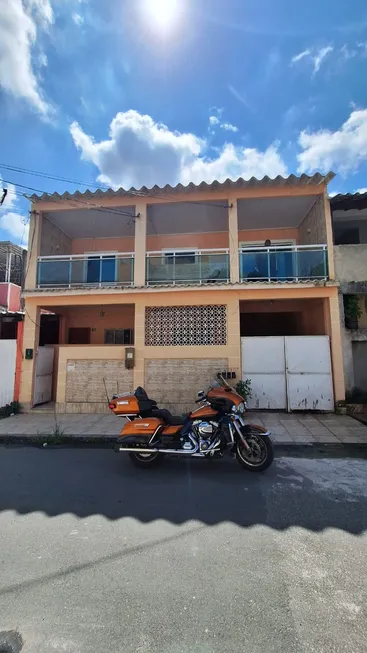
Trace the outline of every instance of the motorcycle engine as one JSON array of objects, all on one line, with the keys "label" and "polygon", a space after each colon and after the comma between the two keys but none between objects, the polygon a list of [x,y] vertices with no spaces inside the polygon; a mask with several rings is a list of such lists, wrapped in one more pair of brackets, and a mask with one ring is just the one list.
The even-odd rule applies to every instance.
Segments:
[{"label": "motorcycle engine", "polygon": [[196,420],[193,425],[194,430],[199,442],[199,448],[200,452],[204,452],[209,450],[216,445],[218,440],[219,440],[218,435],[219,424],[216,422],[208,422]]}]

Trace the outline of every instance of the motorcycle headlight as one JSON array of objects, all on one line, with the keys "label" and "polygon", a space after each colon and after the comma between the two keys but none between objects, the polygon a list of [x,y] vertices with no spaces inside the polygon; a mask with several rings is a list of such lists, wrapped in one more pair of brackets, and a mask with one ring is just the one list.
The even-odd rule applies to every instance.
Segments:
[{"label": "motorcycle headlight", "polygon": [[246,408],[244,402],[242,402],[236,406],[233,406],[233,412],[240,414],[244,413]]}]

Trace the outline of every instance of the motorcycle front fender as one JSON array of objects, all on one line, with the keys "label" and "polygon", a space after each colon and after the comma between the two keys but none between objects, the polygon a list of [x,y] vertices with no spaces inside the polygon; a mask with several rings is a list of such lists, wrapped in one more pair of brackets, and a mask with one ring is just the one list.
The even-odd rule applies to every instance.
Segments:
[{"label": "motorcycle front fender", "polygon": [[270,437],[271,433],[271,432],[264,427],[261,426],[257,424],[248,423],[244,423],[242,427],[242,433],[246,436],[247,432],[249,435],[252,431],[256,431],[260,433],[261,435]]}]

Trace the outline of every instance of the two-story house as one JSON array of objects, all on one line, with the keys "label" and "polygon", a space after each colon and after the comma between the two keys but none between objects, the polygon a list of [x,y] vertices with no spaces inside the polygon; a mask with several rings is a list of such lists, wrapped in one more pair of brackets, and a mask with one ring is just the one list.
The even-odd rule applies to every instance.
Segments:
[{"label": "two-story house", "polygon": [[[53,398],[59,412],[98,412],[106,408],[106,394],[128,391],[141,384],[151,397],[175,411],[184,411],[192,406],[198,390],[205,388],[220,371],[233,383],[251,377],[253,391],[252,406],[260,408],[334,410],[334,402],[345,397],[337,284],[335,280],[332,226],[327,187],[331,175],[297,176],[244,180],[172,186],[125,190],[32,196],[28,268],[25,283],[25,325],[21,401],[26,408]],[[52,339],[41,321],[41,310],[53,321]]]},{"label": "two-story house", "polygon": [[331,199],[332,214],[335,246],[334,252],[336,276],[340,283],[340,309],[343,349],[346,392],[348,398],[363,398],[366,403],[367,391],[367,193],[362,194],[358,193],[354,195],[348,194],[344,195],[340,194]]}]

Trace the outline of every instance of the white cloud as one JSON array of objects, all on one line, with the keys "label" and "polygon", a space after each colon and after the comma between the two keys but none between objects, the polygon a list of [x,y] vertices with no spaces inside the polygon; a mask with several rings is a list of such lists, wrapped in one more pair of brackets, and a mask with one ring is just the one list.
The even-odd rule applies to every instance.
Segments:
[{"label": "white cloud", "polygon": [[239,131],[238,127],[230,123],[226,122],[220,125],[220,127],[226,131],[230,131],[235,133]]},{"label": "white cloud", "polygon": [[79,26],[81,26],[84,22],[84,17],[80,14],[76,12],[75,11],[72,15],[72,18],[75,24]]},{"label": "white cloud", "polygon": [[25,99],[39,111],[44,114],[48,111],[48,105],[43,98],[32,65],[32,49],[37,37],[37,30],[47,28],[53,20],[53,14],[49,0],[3,0],[0,13],[0,87],[16,97]]},{"label": "white cloud", "polygon": [[23,245],[28,241],[29,226],[25,224],[23,216],[15,212],[7,212],[2,215],[0,213],[0,228],[8,232],[12,240]]},{"label": "white cloud", "polygon": [[299,144],[303,150],[297,157],[299,163],[298,172],[313,172],[319,170],[327,171],[331,169],[343,175],[356,170],[361,163],[367,160],[367,109],[353,111],[339,129],[333,132],[329,130],[322,130],[315,132],[301,131],[299,138]]},{"label": "white cloud", "polygon": [[330,45],[320,49],[313,58],[314,70],[314,74],[315,74],[319,71],[322,64],[324,60],[327,56],[329,54],[333,51],[333,47]]},{"label": "white cloud", "polygon": [[312,63],[313,67],[313,74],[316,74],[320,69],[323,62],[328,55],[335,49],[330,45],[325,47],[318,50],[312,49],[307,49],[299,53],[292,57],[291,62],[291,66],[305,59]]},{"label": "white cloud", "polygon": [[296,63],[300,61],[306,57],[308,57],[311,55],[311,51],[308,49],[304,50],[293,57],[292,56],[291,63]]},{"label": "white cloud", "polygon": [[[228,122],[222,122],[219,117],[215,115],[211,115],[209,118],[209,125],[212,127],[218,126],[222,129],[226,131],[237,132],[239,131],[238,127]],[[214,133],[214,131],[211,132]]]},{"label": "white cloud", "polygon": [[90,136],[84,132],[76,121],[71,125],[70,130],[76,146],[81,152],[82,159],[93,162],[100,171],[98,180],[114,187],[147,186],[194,182],[199,183],[203,181],[211,182],[216,179],[223,181],[228,177],[234,179],[242,176],[246,178],[283,175],[287,175],[287,168],[279,153],[277,144],[271,145],[263,152],[253,148],[238,147],[228,142],[213,158],[207,155],[207,142],[191,133],[172,132],[167,126],[156,122],[149,116],[131,110],[124,113],[118,113],[112,121],[108,140],[97,142]]},{"label": "white cloud", "polygon": [[367,188],[361,188],[357,189],[353,192],[358,193],[362,194],[367,193]]},{"label": "white cloud", "polygon": [[209,118],[209,122],[211,126],[214,126],[220,124],[220,121],[218,117],[214,115],[211,115]]},{"label": "white cloud", "polygon": [[[3,204],[0,207],[0,229],[7,231],[9,233],[9,237],[17,242],[27,242],[28,236],[29,226],[25,224],[23,216],[17,213],[17,197],[15,191],[15,187],[11,184],[6,184],[8,192]],[[0,175],[0,184],[1,198],[2,196],[3,182]]]}]

